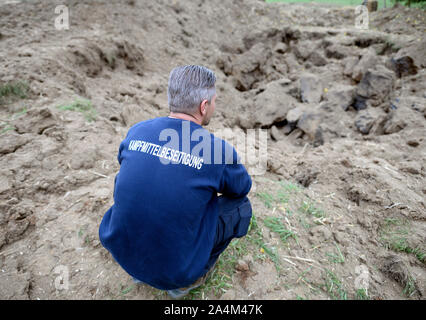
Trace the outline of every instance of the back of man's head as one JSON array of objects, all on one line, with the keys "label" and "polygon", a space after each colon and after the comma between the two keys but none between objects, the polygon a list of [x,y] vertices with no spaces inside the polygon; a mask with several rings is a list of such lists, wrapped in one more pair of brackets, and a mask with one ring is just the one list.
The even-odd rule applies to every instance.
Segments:
[{"label": "back of man's head", "polygon": [[196,65],[178,66],[172,70],[169,77],[168,88],[167,92],[168,96],[168,103],[171,112],[176,112],[190,114],[195,113],[203,100],[207,100],[209,104],[216,92],[215,87],[216,78],[214,72],[205,67]]}]

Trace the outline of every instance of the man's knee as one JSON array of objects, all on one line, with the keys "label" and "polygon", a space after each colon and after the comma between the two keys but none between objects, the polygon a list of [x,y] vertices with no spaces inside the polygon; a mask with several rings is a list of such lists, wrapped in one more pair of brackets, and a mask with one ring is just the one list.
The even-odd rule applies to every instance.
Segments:
[{"label": "man's knee", "polygon": [[250,223],[250,222],[252,215],[252,209],[251,204],[248,198],[246,196],[244,200],[238,208],[239,220],[239,221],[238,225],[236,229],[236,233],[235,237],[239,238],[247,234]]},{"label": "man's knee", "polygon": [[252,215],[252,209],[251,204],[248,198],[246,197],[236,199],[234,198],[227,198],[222,196],[220,200],[220,206],[218,231],[218,235],[221,242],[226,241],[233,238],[238,238],[243,236],[247,234],[248,229]]},{"label": "man's knee", "polygon": [[230,211],[232,211],[247,202],[250,204],[250,202],[247,196],[242,197],[238,198],[233,198],[222,195],[218,197],[219,210],[219,214],[224,213]]}]

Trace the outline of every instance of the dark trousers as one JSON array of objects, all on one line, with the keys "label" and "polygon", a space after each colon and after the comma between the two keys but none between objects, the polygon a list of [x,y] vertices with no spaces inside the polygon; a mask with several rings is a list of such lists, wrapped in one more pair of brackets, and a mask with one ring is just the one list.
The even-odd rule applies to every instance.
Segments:
[{"label": "dark trousers", "polygon": [[252,214],[252,210],[250,202],[247,197],[237,198],[230,198],[222,195],[218,198],[219,204],[219,211],[218,222],[215,239],[215,243],[208,262],[205,269],[205,274],[212,267],[217,260],[219,256],[227,247],[233,238],[240,238],[247,234]]}]

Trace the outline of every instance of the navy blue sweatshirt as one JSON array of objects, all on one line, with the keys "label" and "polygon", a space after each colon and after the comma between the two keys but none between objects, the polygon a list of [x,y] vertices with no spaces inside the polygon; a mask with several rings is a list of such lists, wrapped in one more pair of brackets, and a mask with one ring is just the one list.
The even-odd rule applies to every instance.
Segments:
[{"label": "navy blue sweatshirt", "polygon": [[244,166],[238,162],[238,156],[234,148],[223,140],[218,138],[196,123],[168,117],[161,117],[137,123],[129,129],[126,137],[120,144],[118,155],[120,169],[115,179],[114,192],[114,205],[105,213],[99,228],[99,236],[102,244],[127,273],[135,278],[161,290],[167,290],[185,287],[190,285],[203,275],[213,247],[218,218],[217,192],[230,197],[241,197],[247,195],[251,187],[252,181]]}]

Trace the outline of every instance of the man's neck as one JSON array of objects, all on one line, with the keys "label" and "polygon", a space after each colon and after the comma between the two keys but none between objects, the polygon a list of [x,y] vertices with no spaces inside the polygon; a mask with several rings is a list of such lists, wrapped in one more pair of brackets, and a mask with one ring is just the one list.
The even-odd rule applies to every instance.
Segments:
[{"label": "man's neck", "polygon": [[202,125],[202,120],[197,117],[196,116],[183,113],[174,112],[170,112],[169,116],[167,117],[179,119],[192,121],[193,122],[199,125]]}]

